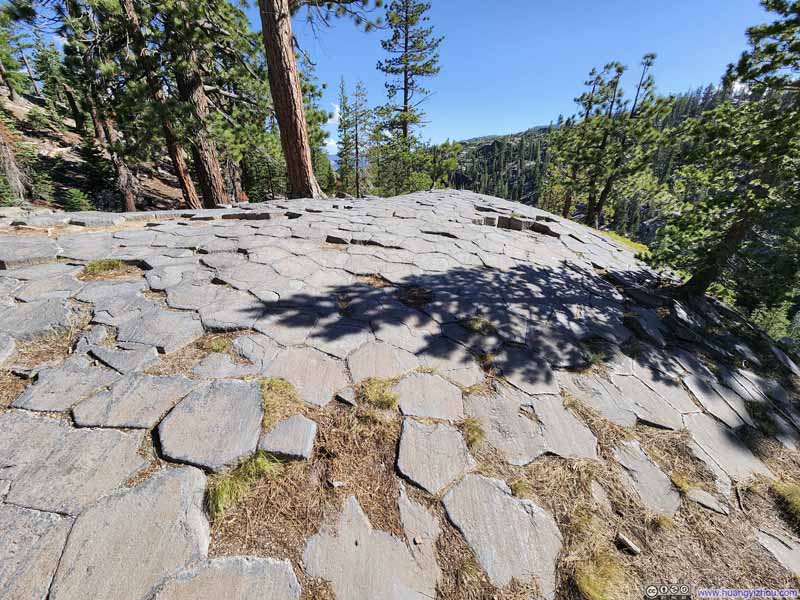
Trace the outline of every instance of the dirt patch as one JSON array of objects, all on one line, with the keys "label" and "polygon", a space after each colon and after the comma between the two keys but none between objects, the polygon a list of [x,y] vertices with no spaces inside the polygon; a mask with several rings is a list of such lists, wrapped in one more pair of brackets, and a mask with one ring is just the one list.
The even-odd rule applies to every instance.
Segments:
[{"label": "dirt patch", "polygon": [[30,382],[29,380],[17,376],[7,370],[0,370],[0,408],[7,408],[20,395]]},{"label": "dirt patch", "polygon": [[337,517],[347,496],[355,495],[374,527],[398,535],[402,533],[396,499],[399,491],[394,469],[400,426],[399,417],[380,415],[364,408],[352,409],[333,404],[310,413],[319,426],[314,457],[309,461],[284,464],[277,473],[269,474],[253,484],[240,502],[229,507],[224,515],[212,523],[211,556],[245,554],[290,559],[302,586],[304,599],[325,600],[334,598],[327,586],[306,576],[302,568],[302,555],[307,539],[319,530],[326,519]]}]

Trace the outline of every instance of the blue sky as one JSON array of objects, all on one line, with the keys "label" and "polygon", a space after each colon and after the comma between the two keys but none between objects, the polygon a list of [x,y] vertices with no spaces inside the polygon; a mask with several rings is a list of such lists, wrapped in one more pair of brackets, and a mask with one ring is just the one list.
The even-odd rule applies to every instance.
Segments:
[{"label": "blue sky", "polygon": [[[644,52],[658,53],[654,74],[659,91],[670,94],[718,81],[724,70],[746,47],[745,28],[770,19],[755,0],[506,0],[432,0],[431,24],[445,39],[440,49],[442,73],[426,82],[433,94],[424,105],[428,123],[421,135],[433,142],[520,131],[573,112],[573,98],[582,91],[582,83],[591,68],[617,59],[635,70]],[[388,34],[382,30],[366,34],[345,19],[315,32],[300,18],[295,18],[294,27],[299,43],[314,59],[319,80],[328,84],[323,103],[330,111],[337,99],[339,78],[343,75],[351,89],[358,80],[364,81],[373,105],[386,101],[383,75],[375,69],[377,61],[383,56],[379,41]],[[260,29],[256,10],[251,12],[256,29]]]}]

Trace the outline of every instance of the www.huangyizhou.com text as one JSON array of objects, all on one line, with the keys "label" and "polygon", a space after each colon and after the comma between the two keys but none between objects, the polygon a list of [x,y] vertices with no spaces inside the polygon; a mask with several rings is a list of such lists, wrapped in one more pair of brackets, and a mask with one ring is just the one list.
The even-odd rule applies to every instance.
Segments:
[{"label": "www.huangyizhou.com text", "polygon": [[740,588],[695,588],[695,598],[705,598],[709,599],[720,598],[740,598],[744,599],[753,598],[796,598],[800,595],[797,589],[748,588],[744,589]]}]

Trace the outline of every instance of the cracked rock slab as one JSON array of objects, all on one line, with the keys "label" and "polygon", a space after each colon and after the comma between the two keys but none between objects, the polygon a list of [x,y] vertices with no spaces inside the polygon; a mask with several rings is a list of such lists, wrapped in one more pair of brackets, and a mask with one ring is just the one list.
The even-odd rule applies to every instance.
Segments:
[{"label": "cracked rock slab", "polygon": [[109,390],[91,396],[73,408],[72,414],[77,425],[87,427],[112,427],[152,429],[162,417],[166,413],[195,387],[196,383],[183,376],[153,376],[136,373],[118,380]]},{"label": "cracked rock slab", "polygon": [[51,298],[43,300],[17,304],[13,306],[0,310],[0,333],[8,334],[19,341],[33,341],[56,331],[70,327],[72,312],[64,299]]},{"label": "cracked rock slab", "polygon": [[110,385],[120,377],[119,373],[108,368],[88,366],[88,363],[78,363],[70,361],[58,367],[47,367],[39,371],[35,383],[27,388],[12,404],[13,407],[37,411],[66,411],[74,404],[89,396],[94,392]]},{"label": "cracked rock slab", "polygon": [[614,456],[623,468],[623,477],[638,494],[647,508],[656,513],[672,516],[676,513],[680,505],[680,495],[672,485],[670,478],[662,472],[636,441],[624,442],[614,449]]},{"label": "cracked rock slab", "polygon": [[562,545],[562,536],[552,516],[532,501],[516,499],[504,482],[478,475],[468,475],[444,496],[443,502],[448,518],[462,534],[475,555],[480,566],[485,571],[494,586],[503,587],[515,579],[523,583],[536,582],[546,598],[552,599],[555,595],[556,579],[556,560]]},{"label": "cracked rock slab", "polygon": [[121,374],[128,374],[142,370],[153,363],[158,359],[158,353],[155,347],[147,347],[134,350],[123,350],[115,348],[110,348],[102,346],[92,346],[89,350],[92,356]]},{"label": "cracked rock slab", "polygon": [[173,460],[202,467],[214,471],[222,470],[254,452],[258,443],[263,415],[261,391],[258,382],[250,382],[218,380],[198,387],[179,403],[159,425],[158,432],[164,456]]},{"label": "cracked rock slab", "polygon": [[348,356],[347,362],[354,381],[358,382],[371,378],[389,379],[402,375],[419,367],[420,363],[416,356],[407,351],[395,347],[387,343],[377,341],[366,343]]},{"label": "cracked rock slab", "polygon": [[299,584],[289,561],[245,556],[233,556],[211,559],[183,570],[160,585],[152,596],[148,596],[148,600],[218,600],[225,598],[240,600],[299,600],[301,591]]},{"label": "cracked rock slab", "polygon": [[166,468],[135,487],[105,497],[86,510],[76,519],[57,570],[50,593],[50,600],[140,600],[166,577],[193,561],[206,559],[209,541],[209,527],[203,512],[203,500],[206,478],[202,472],[193,468]]},{"label": "cracked rock slab", "polygon": [[198,377],[212,379],[238,378],[257,375],[260,369],[254,365],[244,364],[234,362],[230,355],[223,353],[211,353],[199,361],[192,370],[193,374]]},{"label": "cracked rock slab", "polygon": [[7,502],[35,509],[66,514],[76,514],[97,499],[119,487],[148,462],[138,452],[144,438],[144,432],[130,433],[113,430],[95,430],[66,428],[58,441],[40,460],[31,462],[16,477],[6,498]]},{"label": "cracked rock slab", "polygon": [[0,334],[0,367],[13,355],[16,345],[14,338],[9,335],[4,334]]},{"label": "cracked rock slab", "polygon": [[433,495],[437,495],[452,483],[474,468],[476,463],[470,454],[460,432],[453,427],[444,424],[428,425],[409,419],[404,419],[397,461],[398,470],[408,479]]},{"label": "cracked rock slab", "polygon": [[301,415],[295,415],[277,423],[273,429],[263,434],[258,445],[259,449],[280,458],[293,459],[309,459],[312,453],[317,430],[317,426],[315,422]]},{"label": "cracked rock slab", "polygon": [[174,312],[161,309],[155,309],[144,313],[137,318],[126,321],[119,326],[118,342],[155,346],[162,353],[169,354],[193,342],[204,334],[203,326],[197,317],[189,313]]},{"label": "cracked rock slab", "polygon": [[320,406],[325,406],[333,399],[334,393],[350,384],[341,361],[331,358],[319,351],[311,348],[289,348],[280,352],[266,370],[266,376],[284,379],[293,385],[303,400],[311,405]]},{"label": "cracked rock slab", "polygon": [[800,573],[800,540],[781,532],[759,529],[756,533],[756,537],[759,543],[789,572],[795,574]]},{"label": "cracked rock slab", "polygon": [[425,373],[414,373],[404,378],[394,387],[399,396],[399,406],[403,415],[452,421],[461,420],[464,416],[461,390],[438,375]]},{"label": "cracked rock slab", "polygon": [[309,539],[303,555],[303,562],[307,575],[329,581],[337,600],[429,600],[436,597],[436,587],[438,571],[431,563],[419,564],[405,542],[384,531],[374,530],[355,497],[351,496],[345,502],[344,507],[336,522],[326,524],[321,531]]},{"label": "cracked rock slab", "polygon": [[55,261],[59,250],[58,245],[48,237],[40,236],[0,236],[0,269],[11,269]]},{"label": "cracked rock slab", "polygon": [[59,515],[10,505],[0,504],[0,597],[9,600],[44,600],[47,596],[51,581],[57,566],[73,519]]}]

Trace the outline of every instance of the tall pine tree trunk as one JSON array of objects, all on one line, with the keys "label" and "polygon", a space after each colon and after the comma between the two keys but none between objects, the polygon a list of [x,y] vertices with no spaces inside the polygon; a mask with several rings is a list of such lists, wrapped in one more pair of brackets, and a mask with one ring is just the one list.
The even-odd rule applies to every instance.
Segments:
[{"label": "tall pine tree trunk", "polygon": [[18,99],[18,95],[13,85],[9,79],[7,72],[1,61],[0,64],[0,79],[4,85],[8,88],[9,92],[9,99],[13,102]]},{"label": "tall pine tree trunk", "polygon": [[259,7],[262,24],[262,32],[268,68],[268,76],[280,132],[281,143],[287,167],[290,197],[300,198],[304,197],[313,198],[325,197],[314,175],[312,158],[300,79],[295,59],[289,0],[259,0]]},{"label": "tall pine tree trunk", "polygon": [[18,201],[23,201],[30,190],[30,183],[27,176],[19,167],[12,144],[5,126],[0,123],[0,169],[14,197]]},{"label": "tall pine tree trunk", "polygon": [[[206,208],[213,208],[221,204],[227,203],[225,184],[218,156],[217,148],[206,127],[206,123],[209,113],[208,99],[205,92],[201,75],[197,69],[184,70],[180,69],[175,73],[181,99],[190,103],[196,123],[196,128],[191,148],[195,167],[203,197],[203,203]],[[196,52],[192,51],[189,57],[189,64],[196,64],[197,60]]]},{"label": "tall pine tree trunk", "polygon": [[[152,101],[161,107],[166,108],[167,102],[165,93],[157,76],[156,69],[147,47],[146,41],[132,0],[119,0],[125,14],[127,28],[139,63],[143,70]],[[168,152],[174,167],[184,200],[189,207],[197,209],[203,207],[189,173],[184,150],[178,139],[174,125],[167,116],[162,116],[162,125]]]},{"label": "tall pine tree trunk", "polygon": [[115,170],[117,178],[117,185],[123,197],[123,210],[126,212],[132,212],[136,211],[135,201],[136,195],[136,182],[126,163],[116,148],[118,137],[113,124],[110,120],[102,116],[99,116],[100,123],[105,138],[108,142],[106,147]]},{"label": "tall pine tree trunk", "polygon": [[63,84],[64,94],[66,98],[75,123],[76,132],[82,133],[84,131],[85,123],[84,115],[77,103],[73,89],[68,84]]},{"label": "tall pine tree trunk", "polygon": [[21,56],[36,96],[42,97],[42,93],[38,85],[28,60],[24,52],[20,50],[19,53]]}]

